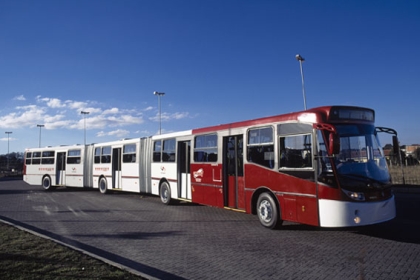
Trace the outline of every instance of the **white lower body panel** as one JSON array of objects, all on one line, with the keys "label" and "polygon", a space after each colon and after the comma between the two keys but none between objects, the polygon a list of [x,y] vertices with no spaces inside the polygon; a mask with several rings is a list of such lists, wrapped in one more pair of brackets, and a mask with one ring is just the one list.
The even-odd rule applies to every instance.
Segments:
[{"label": "white lower body panel", "polygon": [[320,226],[323,227],[345,227],[369,225],[384,222],[395,218],[396,214],[394,195],[389,200],[374,202],[354,202],[320,199],[319,204]]}]

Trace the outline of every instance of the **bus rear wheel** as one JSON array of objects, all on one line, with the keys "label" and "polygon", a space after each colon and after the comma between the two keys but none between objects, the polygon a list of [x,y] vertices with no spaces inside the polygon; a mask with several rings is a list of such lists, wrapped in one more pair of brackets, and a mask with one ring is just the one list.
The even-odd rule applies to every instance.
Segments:
[{"label": "bus rear wheel", "polygon": [[51,180],[52,179],[48,176],[44,176],[42,180],[42,185],[44,189],[44,190],[48,191],[52,189]]},{"label": "bus rear wheel", "polygon": [[274,199],[269,193],[265,192],[261,193],[258,199],[257,204],[257,213],[259,220],[262,225],[263,226],[270,229],[274,229],[280,227],[282,223],[282,220],[280,219],[279,210],[276,203]]},{"label": "bus rear wheel", "polygon": [[107,182],[106,178],[102,177],[101,177],[99,181],[99,189],[100,193],[105,194],[106,194],[108,189],[107,186]]},{"label": "bus rear wheel", "polygon": [[166,204],[167,205],[171,204],[171,190],[169,184],[167,182],[163,182],[160,187],[160,196],[162,203]]}]

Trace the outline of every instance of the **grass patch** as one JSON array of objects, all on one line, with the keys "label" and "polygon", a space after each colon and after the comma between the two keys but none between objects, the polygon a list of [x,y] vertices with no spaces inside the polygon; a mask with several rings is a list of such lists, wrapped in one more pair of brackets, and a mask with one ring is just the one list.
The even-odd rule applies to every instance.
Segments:
[{"label": "grass patch", "polygon": [[138,280],[143,278],[121,269],[115,267],[77,251],[47,239],[37,236],[4,223],[0,222],[0,270],[2,275],[1,279],[129,279]]}]

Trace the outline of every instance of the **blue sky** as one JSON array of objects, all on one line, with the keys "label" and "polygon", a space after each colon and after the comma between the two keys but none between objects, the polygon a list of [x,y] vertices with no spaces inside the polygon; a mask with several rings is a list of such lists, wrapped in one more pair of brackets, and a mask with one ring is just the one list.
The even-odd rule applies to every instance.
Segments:
[{"label": "blue sky", "polygon": [[[162,119],[162,132],[171,132],[303,110],[302,88],[299,64],[294,55],[299,53],[305,58],[304,69],[307,108],[328,105],[351,105],[375,108],[378,126],[392,127],[398,131],[401,144],[420,143],[419,103],[420,55],[420,1],[346,1],[202,0],[198,1],[184,0],[50,0],[0,0],[0,154],[7,153],[7,131],[13,132],[9,136],[9,151],[19,151],[39,145],[39,124],[45,125],[41,132],[41,146],[84,143],[84,120],[80,110],[91,112],[86,117],[86,135],[88,143],[154,135],[159,132],[158,100],[153,91],[166,92],[161,99]],[[382,144],[392,143],[389,137],[382,140]]]}]

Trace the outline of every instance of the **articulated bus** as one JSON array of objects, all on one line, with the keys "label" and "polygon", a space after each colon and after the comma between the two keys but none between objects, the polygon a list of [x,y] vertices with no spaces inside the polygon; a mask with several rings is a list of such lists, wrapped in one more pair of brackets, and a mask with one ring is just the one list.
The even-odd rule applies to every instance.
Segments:
[{"label": "articulated bus", "polygon": [[113,191],[124,191],[159,195],[164,205],[180,200],[255,214],[263,226],[271,229],[279,227],[283,221],[288,221],[323,227],[343,227],[375,224],[393,219],[396,214],[391,178],[384,155],[378,139],[378,132],[397,134],[392,128],[375,127],[375,112],[371,109],[352,106],[325,106],[298,112],[162,135],[82,146],[67,146],[27,149],[25,153],[24,180],[29,184],[42,185],[45,190],[50,190],[58,186],[96,188],[102,193]]}]

